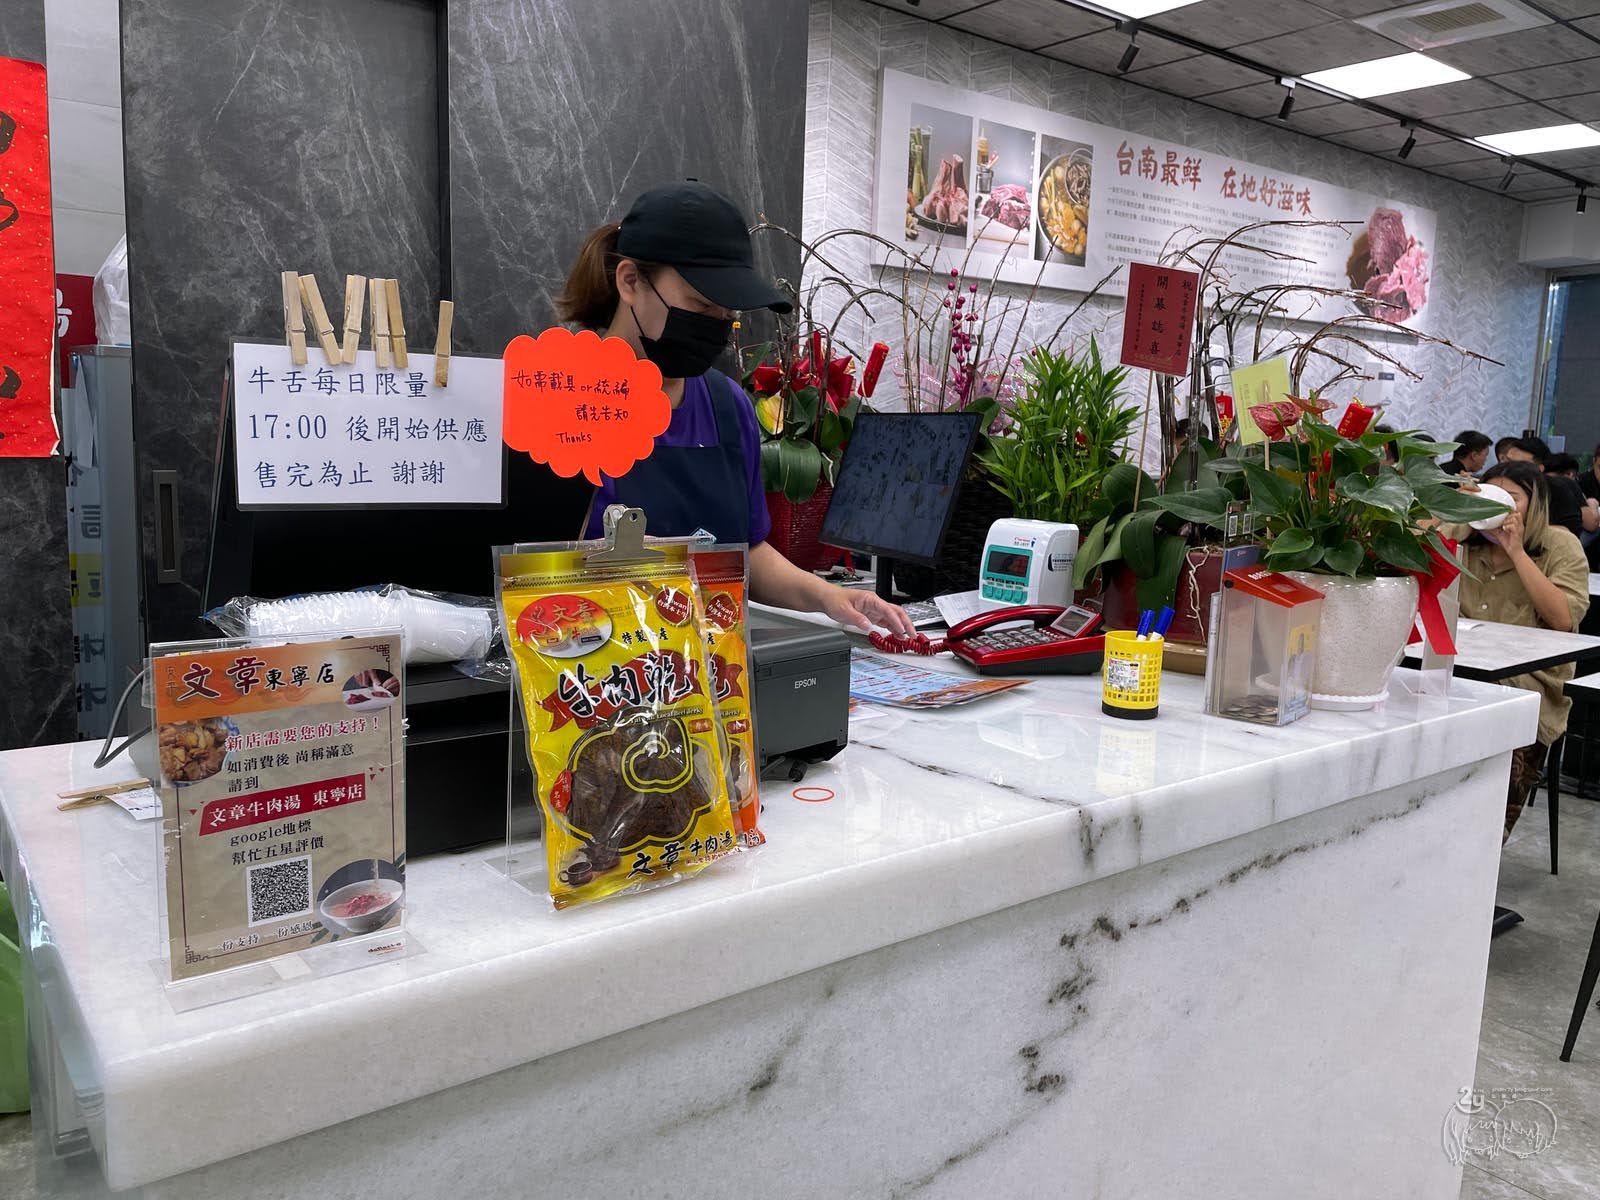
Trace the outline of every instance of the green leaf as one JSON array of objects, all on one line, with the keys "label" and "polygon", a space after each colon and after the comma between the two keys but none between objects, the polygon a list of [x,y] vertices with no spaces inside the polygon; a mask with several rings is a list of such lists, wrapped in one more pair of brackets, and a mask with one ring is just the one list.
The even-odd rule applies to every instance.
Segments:
[{"label": "green leaf", "polygon": [[847,437],[845,426],[839,414],[828,405],[824,405],[819,415],[818,434],[818,442],[824,455],[832,456],[842,447]]},{"label": "green leaf", "polygon": [[1133,509],[1136,488],[1141,501],[1159,494],[1160,488],[1151,477],[1133,464],[1125,461],[1120,461],[1109,467],[1100,488],[1101,495],[1111,506],[1112,511]]},{"label": "green leaf", "polygon": [[1133,514],[1125,514],[1119,517],[1108,517],[1107,538],[1104,553],[1104,561],[1116,561],[1123,558],[1123,545],[1124,533]]},{"label": "green leaf", "polygon": [[817,446],[809,441],[794,439],[782,439],[776,443],[779,448],[779,488],[792,503],[799,503],[809,499],[815,493],[822,472],[823,456]]},{"label": "green leaf", "polygon": [[817,419],[820,394],[816,387],[808,387],[791,393],[789,402],[786,406],[784,435],[791,436],[809,434]]},{"label": "green leaf", "polygon": [[1227,508],[1232,499],[1227,490],[1219,486],[1157,496],[1152,499],[1153,507],[1176,515],[1182,519],[1220,528],[1226,517]]},{"label": "green leaf", "polygon": [[1334,548],[1325,548],[1322,553],[1322,561],[1336,573],[1348,576],[1354,576],[1366,555],[1361,543],[1353,539],[1346,539]]},{"label": "green leaf", "polygon": [[1500,515],[1506,511],[1504,504],[1462,491],[1445,484],[1424,484],[1416,490],[1418,500],[1429,514],[1444,521],[1456,523],[1467,523]]},{"label": "green leaf", "polygon": [[1301,427],[1306,433],[1312,447],[1319,453],[1331,450],[1344,440],[1334,427],[1307,413],[1301,420]]},{"label": "green leaf", "polygon": [[1104,560],[1104,553],[1107,535],[1108,518],[1102,518],[1089,531],[1080,544],[1074,564],[1074,588],[1079,589],[1084,588],[1093,572]]},{"label": "green leaf", "polygon": [[1407,570],[1427,570],[1428,560],[1417,534],[1393,525],[1385,524],[1374,530],[1371,539],[1372,548],[1381,560],[1387,564]]},{"label": "green leaf", "polygon": [[1375,478],[1357,473],[1339,478],[1337,485],[1339,493],[1343,498],[1403,516],[1410,512],[1413,502],[1413,492],[1406,480],[1391,468],[1383,467]]},{"label": "green leaf", "polygon": [[1148,578],[1139,579],[1135,586],[1136,600],[1141,609],[1157,609],[1170,604],[1176,607],[1177,582],[1184,560],[1188,542],[1182,537],[1167,535],[1157,539],[1155,570]]},{"label": "green leaf", "polygon": [[1271,472],[1252,463],[1246,463],[1245,474],[1250,494],[1250,509],[1260,515],[1271,517],[1286,515],[1300,498],[1300,491],[1294,484]]},{"label": "green leaf", "polygon": [[763,490],[768,492],[781,491],[781,442],[777,438],[762,441],[760,449],[763,485]]},{"label": "green leaf", "polygon": [[1308,531],[1297,528],[1291,528],[1285,530],[1274,538],[1267,550],[1268,557],[1299,554],[1316,547],[1316,541]]},{"label": "green leaf", "polygon": [[1308,570],[1316,565],[1323,555],[1322,548],[1314,544],[1305,549],[1294,552],[1283,552],[1275,554],[1269,549],[1265,562],[1274,570]]},{"label": "green leaf", "polygon": [[1153,509],[1131,515],[1123,529],[1121,541],[1122,558],[1136,575],[1142,578],[1148,578],[1155,572],[1157,563],[1157,540],[1156,523],[1161,514]]}]

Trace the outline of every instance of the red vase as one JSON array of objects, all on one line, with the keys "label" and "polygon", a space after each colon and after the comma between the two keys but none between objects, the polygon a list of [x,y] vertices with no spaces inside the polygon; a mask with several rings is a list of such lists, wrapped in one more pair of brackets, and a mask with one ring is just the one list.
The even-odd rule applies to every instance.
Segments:
[{"label": "red vase", "polygon": [[832,485],[820,481],[816,491],[809,499],[797,503],[791,501],[781,492],[766,492],[766,499],[772,527],[767,541],[780,553],[791,562],[807,571],[827,570],[843,556],[840,550],[822,545],[818,539],[832,493]]}]

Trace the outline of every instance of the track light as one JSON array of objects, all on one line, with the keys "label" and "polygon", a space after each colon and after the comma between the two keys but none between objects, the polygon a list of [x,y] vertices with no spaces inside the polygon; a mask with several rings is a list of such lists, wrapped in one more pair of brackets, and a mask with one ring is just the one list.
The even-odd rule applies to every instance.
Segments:
[{"label": "track light", "polygon": [[1403,160],[1408,158],[1415,147],[1417,140],[1414,131],[1408,130],[1408,135],[1404,143],[1399,151],[1399,158]]},{"label": "track light", "polygon": [[1295,101],[1294,83],[1290,81],[1281,81],[1285,89],[1285,95],[1277,115],[1279,121],[1288,121],[1291,115]]},{"label": "track light", "polygon": [[1140,49],[1136,43],[1137,29],[1130,36],[1130,40],[1118,63],[1117,70],[1119,74],[1125,73],[1131,68],[1139,53]]},{"label": "track light", "polygon": [[1512,184],[1515,178],[1515,171],[1514,166],[1508,166],[1507,172],[1500,182],[1498,190],[1503,193],[1508,190]]},{"label": "track light", "polygon": [[1576,205],[1576,212],[1580,215],[1586,213],[1587,199],[1586,190],[1579,189]]}]

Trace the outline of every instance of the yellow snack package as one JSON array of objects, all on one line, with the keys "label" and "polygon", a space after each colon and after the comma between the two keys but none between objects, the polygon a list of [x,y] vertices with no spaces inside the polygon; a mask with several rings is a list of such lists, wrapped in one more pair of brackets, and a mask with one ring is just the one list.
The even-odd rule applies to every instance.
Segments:
[{"label": "yellow snack package", "polygon": [[528,750],[542,812],[550,896],[557,909],[683,878],[738,848],[719,740],[703,631],[705,619],[688,568],[687,546],[679,543],[656,546],[660,555],[644,561],[594,563],[582,547],[499,553],[498,597],[528,736]]},{"label": "yellow snack package", "polygon": [[747,551],[745,547],[700,544],[690,546],[690,570],[698,587],[705,616],[706,643],[710,659],[713,698],[721,732],[736,833],[743,847],[754,848],[766,840],[759,826],[758,762],[754,736],[747,634]]}]

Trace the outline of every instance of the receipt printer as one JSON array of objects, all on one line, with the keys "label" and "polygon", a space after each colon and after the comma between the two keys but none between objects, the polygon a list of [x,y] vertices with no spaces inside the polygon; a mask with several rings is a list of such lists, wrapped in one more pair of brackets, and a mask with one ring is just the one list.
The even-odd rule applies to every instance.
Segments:
[{"label": "receipt printer", "polygon": [[842,631],[783,617],[753,607],[749,612],[750,648],[756,745],[761,772],[801,779],[807,764],[828,760],[845,748],[848,738],[851,641]]}]

